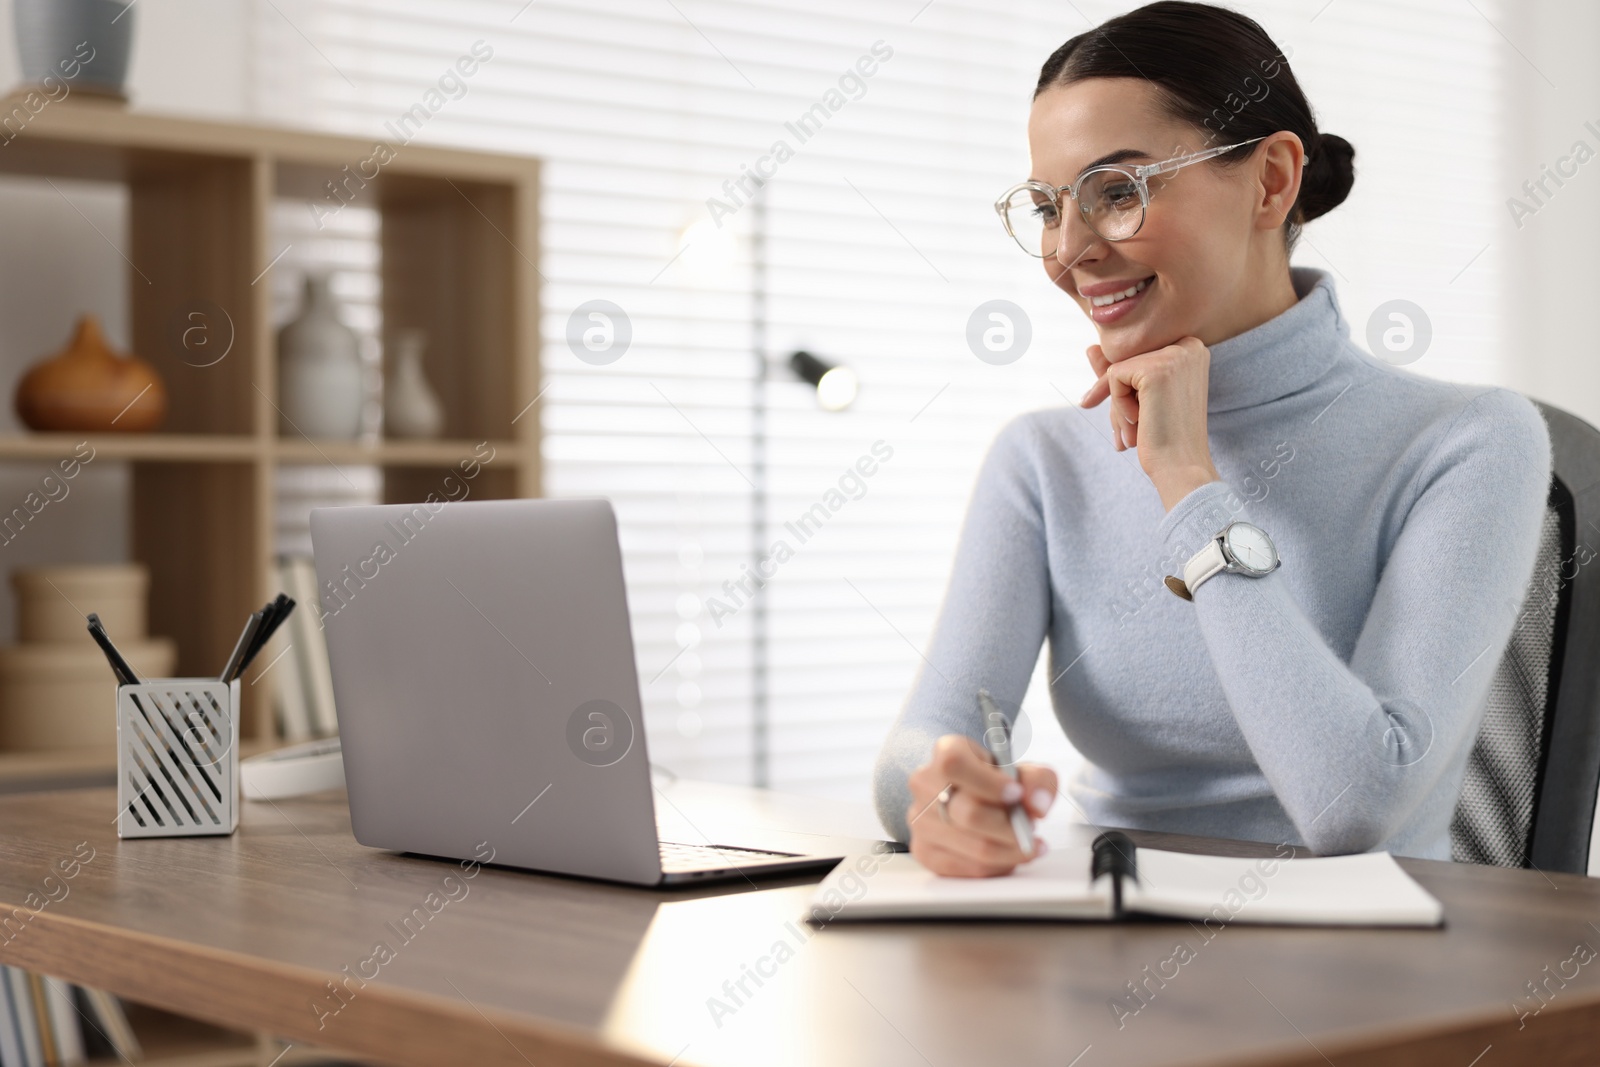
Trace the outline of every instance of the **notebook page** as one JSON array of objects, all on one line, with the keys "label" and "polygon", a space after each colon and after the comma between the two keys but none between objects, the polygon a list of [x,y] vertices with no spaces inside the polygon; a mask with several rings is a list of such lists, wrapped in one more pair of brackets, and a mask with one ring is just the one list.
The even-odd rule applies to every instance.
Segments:
[{"label": "notebook page", "polygon": [[806,913],[820,922],[834,919],[917,918],[1107,918],[1110,914],[1109,881],[1091,887],[1089,880],[1090,854],[1086,846],[1069,844],[1053,848],[1046,856],[1020,866],[1010,875],[991,878],[942,877],[927,870],[908,853],[868,857],[858,868],[855,857],[846,858],[816,887]]},{"label": "notebook page", "polygon": [[1251,859],[1194,855],[1143,848],[1136,852],[1139,886],[1124,886],[1125,909],[1155,915],[1199,920],[1211,917],[1224,922],[1314,924],[1319,925],[1438,925],[1444,919],[1441,905],[1406,873],[1387,852],[1295,859]]}]

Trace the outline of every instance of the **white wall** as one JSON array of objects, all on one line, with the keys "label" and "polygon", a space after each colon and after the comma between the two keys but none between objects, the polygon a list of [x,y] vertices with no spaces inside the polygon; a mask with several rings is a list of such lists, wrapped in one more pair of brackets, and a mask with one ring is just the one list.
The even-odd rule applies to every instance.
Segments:
[{"label": "white wall", "polygon": [[1596,339],[1600,283],[1600,68],[1594,61],[1594,44],[1600,40],[1600,5],[1576,0],[1514,5],[1514,18],[1501,26],[1514,45],[1506,48],[1509,128],[1502,177],[1505,198],[1517,197],[1532,205],[1520,187],[1559,162],[1581,139],[1595,155],[1560,187],[1547,183],[1553,195],[1517,228],[1508,209],[1490,249],[1484,253],[1505,259],[1508,384],[1600,425],[1600,342]]}]

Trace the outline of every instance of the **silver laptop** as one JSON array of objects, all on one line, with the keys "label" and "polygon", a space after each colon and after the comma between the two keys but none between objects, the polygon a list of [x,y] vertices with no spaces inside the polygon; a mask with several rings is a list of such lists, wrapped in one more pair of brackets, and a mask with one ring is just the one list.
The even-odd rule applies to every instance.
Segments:
[{"label": "silver laptop", "polygon": [[354,835],[365,846],[469,860],[645,885],[667,884],[828,869],[850,849],[820,836],[812,848],[776,849],[758,831],[738,840],[660,840],[615,518],[608,500],[463,501],[312,509],[310,522]]}]

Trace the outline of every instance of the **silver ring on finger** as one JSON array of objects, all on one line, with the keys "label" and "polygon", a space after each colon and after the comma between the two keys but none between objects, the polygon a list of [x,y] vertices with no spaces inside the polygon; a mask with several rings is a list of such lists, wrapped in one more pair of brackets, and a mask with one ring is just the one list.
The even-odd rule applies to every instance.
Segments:
[{"label": "silver ring on finger", "polygon": [[952,784],[943,788],[936,798],[941,822],[950,823],[948,806],[955,788]]}]

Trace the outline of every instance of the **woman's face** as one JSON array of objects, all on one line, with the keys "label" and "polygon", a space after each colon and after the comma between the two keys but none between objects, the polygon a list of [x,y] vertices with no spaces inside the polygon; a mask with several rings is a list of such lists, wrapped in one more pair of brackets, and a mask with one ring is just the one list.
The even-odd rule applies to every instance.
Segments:
[{"label": "woman's face", "polygon": [[[1106,241],[1090,230],[1075,204],[1063,196],[1060,248],[1041,262],[1054,283],[1073,298],[1095,325],[1104,355],[1113,362],[1163,347],[1191,334],[1210,344],[1253,324],[1244,310],[1258,311],[1268,290],[1278,299],[1287,280],[1287,258],[1279,231],[1287,206],[1273,210],[1271,165],[1222,168],[1206,160],[1149,180],[1150,202],[1139,232],[1121,241]],[[1211,142],[1192,126],[1161,114],[1157,87],[1143,79],[1095,78],[1046,90],[1033,102],[1028,128],[1033,178],[1057,187],[1075,182],[1082,171],[1114,153],[1131,153],[1105,162],[1146,165],[1232,141],[1224,137]],[[1299,141],[1291,134],[1278,134],[1255,145],[1252,160],[1265,160],[1275,141],[1274,157],[1298,156]],[[1143,283],[1137,295],[1106,306],[1094,306],[1093,298],[1124,291]],[[1298,188],[1299,166],[1289,167],[1292,185],[1286,205]]]}]

